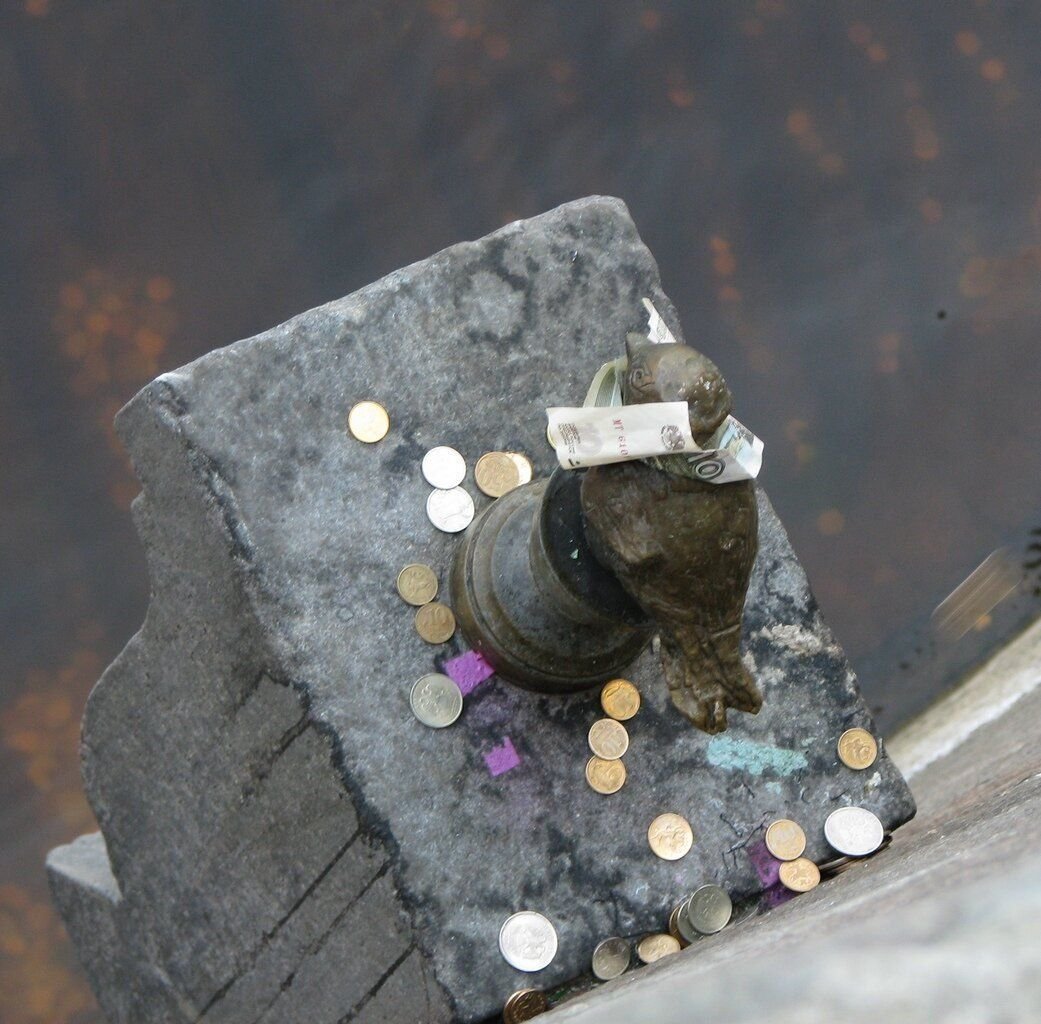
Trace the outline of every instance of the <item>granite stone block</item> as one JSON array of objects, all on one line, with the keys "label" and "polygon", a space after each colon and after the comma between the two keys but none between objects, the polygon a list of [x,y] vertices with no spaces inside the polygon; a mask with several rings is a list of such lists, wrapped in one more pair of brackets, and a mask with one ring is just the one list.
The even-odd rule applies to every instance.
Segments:
[{"label": "granite stone block", "polygon": [[[465,650],[461,636],[438,648],[422,642],[393,584],[400,566],[417,560],[434,566],[444,585],[458,537],[437,532],[425,517],[420,458],[434,444],[452,444],[468,459],[467,486],[481,509],[490,502],[473,484],[472,467],[483,451],[525,451],[545,477],[556,461],[545,440],[545,406],[580,404],[589,378],[644,321],[640,298],[649,295],[678,338],[683,335],[654,263],[620,200],[593,196],[445,250],[356,292],[158,378],[122,410],[116,424],[144,488],[134,512],[149,557],[153,597],[143,628],[100,680],[89,702],[83,733],[84,780],[104,837],[57,849],[48,860],[55,894],[99,997],[113,1021],[287,1022],[482,1020],[498,1012],[511,990],[565,982],[586,971],[593,946],[603,936],[660,930],[675,899],[701,882],[717,882],[741,897],[764,887],[748,852],[775,816],[795,817],[808,832],[810,857],[824,858],[823,818],[843,803],[869,807],[892,829],[914,814],[912,796],[884,750],[868,772],[852,772],[837,761],[834,741],[849,725],[873,726],[849,665],[822,618],[780,522],[760,488],[760,548],[746,607],[744,657],[765,698],[759,716],[734,713],[726,734],[699,734],[671,705],[654,650],[645,650],[628,672],[643,694],[643,708],[630,726],[629,782],[619,794],[602,797],[585,785],[586,731],[600,713],[596,691],[561,699],[534,695],[492,678],[473,689],[456,726],[427,730],[410,715],[407,695],[415,678]],[[524,975],[503,962],[495,942],[502,920],[518,909],[541,910],[558,928],[558,957],[538,975]],[[683,861],[661,862],[647,848],[646,825],[666,809],[689,817],[697,840]],[[376,445],[361,444],[346,431],[347,411],[362,398],[380,401],[390,412],[391,433]],[[76,865],[87,842],[101,889]],[[498,773],[488,770],[508,744],[516,763]],[[736,414],[756,427],[737,394]],[[729,354],[709,351],[725,373]]]}]

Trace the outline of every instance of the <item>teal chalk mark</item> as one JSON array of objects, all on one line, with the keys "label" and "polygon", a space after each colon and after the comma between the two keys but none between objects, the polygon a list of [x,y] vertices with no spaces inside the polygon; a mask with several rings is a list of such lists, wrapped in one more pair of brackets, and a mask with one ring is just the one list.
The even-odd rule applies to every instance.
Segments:
[{"label": "teal chalk mark", "polygon": [[777,747],[737,738],[720,735],[712,738],[708,744],[707,757],[710,763],[721,768],[744,771],[759,777],[767,772],[788,775],[807,767],[807,758],[801,751]]}]

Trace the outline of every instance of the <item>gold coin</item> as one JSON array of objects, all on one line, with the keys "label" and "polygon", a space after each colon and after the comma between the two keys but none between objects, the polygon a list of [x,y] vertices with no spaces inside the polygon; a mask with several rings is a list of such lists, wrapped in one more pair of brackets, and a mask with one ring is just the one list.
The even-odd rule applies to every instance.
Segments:
[{"label": "gold coin", "polygon": [[606,760],[614,760],[623,756],[628,749],[629,739],[627,731],[621,723],[609,718],[605,718],[595,721],[589,730],[588,737],[589,747],[595,755]]},{"label": "gold coin", "polygon": [[533,474],[533,468],[530,459],[526,456],[520,453],[512,452],[507,452],[506,455],[514,462],[518,469],[519,475],[519,483],[522,485],[531,481]]},{"label": "gold coin", "polygon": [[386,436],[389,429],[389,417],[384,407],[376,402],[367,400],[357,403],[350,411],[348,418],[348,427],[351,433],[356,439],[368,443],[377,442]]},{"label": "gold coin", "polygon": [[475,480],[480,490],[491,497],[497,498],[519,486],[520,482],[520,469],[506,452],[491,452],[483,455],[478,459],[474,471]]},{"label": "gold coin", "polygon": [[416,606],[422,606],[433,600],[438,590],[438,579],[432,568],[423,564],[414,563],[405,566],[398,574],[396,583],[399,594],[407,603]]},{"label": "gold coin", "polygon": [[625,783],[627,773],[623,762],[619,759],[608,760],[595,756],[589,759],[585,768],[585,776],[590,787],[598,793],[606,795],[618,792]]},{"label": "gold coin", "polygon": [[867,731],[861,728],[851,728],[843,733],[838,740],[837,749],[840,760],[851,769],[862,770],[871,766],[876,760],[878,748],[875,738]]},{"label": "gold coin", "polygon": [[521,1024],[545,1012],[548,1008],[548,1001],[544,993],[535,989],[524,989],[513,993],[507,1000],[503,1010],[503,1024]]},{"label": "gold coin", "polygon": [[437,644],[446,642],[454,634],[456,627],[456,622],[453,612],[445,605],[439,602],[431,602],[419,608],[415,618],[415,626],[421,638],[429,643]]},{"label": "gold coin", "polygon": [[648,829],[648,841],[653,852],[663,860],[678,860],[687,854],[693,845],[693,833],[688,821],[679,814],[668,812],[655,817]]},{"label": "gold coin", "polygon": [[614,719],[621,721],[628,720],[635,716],[640,707],[641,699],[638,689],[630,682],[624,679],[614,679],[605,684],[601,691],[601,704],[605,713]]},{"label": "gold coin", "polygon": [[765,843],[770,853],[779,860],[786,861],[794,860],[802,855],[806,846],[806,840],[805,833],[797,823],[788,819],[779,819],[771,823],[765,834]]},{"label": "gold coin", "polygon": [[815,863],[804,857],[800,857],[794,860],[783,862],[779,868],[779,877],[782,884],[790,890],[800,893],[810,891],[818,885],[821,879],[820,871]]},{"label": "gold coin", "polygon": [[671,935],[662,933],[645,936],[637,945],[637,955],[643,963],[650,964],[666,956],[679,952],[681,947],[678,939]]}]

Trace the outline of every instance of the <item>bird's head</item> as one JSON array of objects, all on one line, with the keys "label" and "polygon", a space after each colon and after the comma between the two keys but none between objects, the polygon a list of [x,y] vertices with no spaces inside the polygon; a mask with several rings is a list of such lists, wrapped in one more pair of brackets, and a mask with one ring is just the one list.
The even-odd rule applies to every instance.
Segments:
[{"label": "bird's head", "polygon": [[639,334],[629,334],[625,340],[628,363],[622,386],[622,397],[625,404],[683,401],[687,403],[692,434],[698,445],[704,445],[731,411],[732,398],[724,378],[713,362],[696,350],[681,344],[655,344]]}]

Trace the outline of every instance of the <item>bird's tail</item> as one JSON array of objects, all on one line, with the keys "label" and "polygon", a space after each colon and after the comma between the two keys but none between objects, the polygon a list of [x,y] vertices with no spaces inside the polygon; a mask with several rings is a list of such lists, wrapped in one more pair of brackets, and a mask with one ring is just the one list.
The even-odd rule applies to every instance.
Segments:
[{"label": "bird's tail", "polygon": [[684,624],[671,633],[662,633],[661,655],[663,667],[672,700],[676,707],[699,728],[708,733],[719,733],[727,727],[727,708],[756,713],[762,706],[762,696],[740,656],[740,624],[720,632],[710,632],[700,627]]}]

